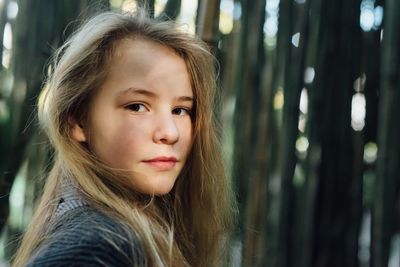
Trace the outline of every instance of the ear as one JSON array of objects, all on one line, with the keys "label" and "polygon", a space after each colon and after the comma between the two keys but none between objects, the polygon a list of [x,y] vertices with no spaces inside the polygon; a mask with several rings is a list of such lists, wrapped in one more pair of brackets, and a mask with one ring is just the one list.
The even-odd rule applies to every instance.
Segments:
[{"label": "ear", "polygon": [[81,124],[76,122],[74,119],[70,118],[69,121],[69,122],[71,126],[71,137],[75,140],[79,142],[86,142],[87,138],[83,128]]}]

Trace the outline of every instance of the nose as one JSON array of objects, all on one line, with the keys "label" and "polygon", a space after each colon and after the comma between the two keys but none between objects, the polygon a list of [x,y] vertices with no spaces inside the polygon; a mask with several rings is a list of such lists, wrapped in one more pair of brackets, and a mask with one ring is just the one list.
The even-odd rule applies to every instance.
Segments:
[{"label": "nose", "polygon": [[164,144],[173,144],[177,142],[179,138],[179,131],[173,117],[173,114],[169,113],[169,114],[160,115],[157,119],[153,136],[153,140],[155,143]]}]

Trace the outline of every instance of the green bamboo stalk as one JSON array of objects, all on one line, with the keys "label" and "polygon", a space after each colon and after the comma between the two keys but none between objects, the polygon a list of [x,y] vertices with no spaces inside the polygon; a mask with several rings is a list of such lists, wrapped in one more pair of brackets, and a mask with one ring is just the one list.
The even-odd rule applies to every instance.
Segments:
[{"label": "green bamboo stalk", "polygon": [[[261,18],[263,9],[257,9],[263,1],[251,1],[253,2],[242,1],[242,11],[240,29],[240,43],[237,55],[238,61],[235,76],[235,80],[236,102],[234,114],[234,140],[233,163],[232,174],[238,197],[239,210],[240,216],[240,234],[245,243],[242,254],[242,264],[248,267],[247,262],[250,262],[254,252],[250,246],[255,242],[245,240],[251,240],[250,236],[254,235],[249,228],[245,225],[247,204],[253,192],[248,191],[253,182],[251,171],[255,166],[254,162],[257,130],[257,125],[259,114],[260,77],[263,66],[263,50],[261,32],[264,17]],[[251,216],[258,216],[253,211]],[[257,14],[253,18],[252,14]],[[249,202],[253,204],[254,200]]]},{"label": "green bamboo stalk", "polygon": [[[298,246],[293,249],[293,257],[297,259],[297,263],[299,267],[307,267],[312,266],[314,230],[315,224],[315,212],[317,191],[318,179],[318,170],[320,163],[320,142],[317,135],[318,129],[315,125],[314,120],[314,116],[318,114],[319,107],[315,103],[314,99],[321,99],[323,95],[323,90],[319,90],[315,87],[315,83],[311,83],[308,87],[309,97],[308,114],[306,114],[307,124],[304,135],[308,138],[309,145],[305,161],[299,163],[304,173],[304,184],[299,190],[302,196],[297,208],[298,212],[296,221],[299,223],[296,227],[297,235],[297,239],[293,242]],[[311,1],[309,8],[310,9],[309,28],[309,34],[306,61],[306,66],[311,66],[315,67],[317,62],[317,57],[320,23],[321,25],[321,11],[322,1]]]},{"label": "green bamboo stalk", "polygon": [[199,3],[198,12],[198,17],[196,33],[202,40],[209,44],[212,50],[216,53],[218,45],[219,37],[219,18],[220,10],[219,8],[220,4],[220,0],[203,0]]},{"label": "green bamboo stalk", "polygon": [[400,155],[399,151],[400,143],[400,127],[397,114],[400,112],[400,81],[399,70],[400,56],[399,52],[400,42],[400,36],[398,32],[400,25],[400,19],[398,15],[400,8],[400,2],[395,0],[386,0],[383,42],[381,53],[381,63],[380,67],[381,73],[379,112],[378,145],[377,173],[375,198],[373,212],[372,251],[372,257],[371,266],[376,267],[383,267],[388,265],[391,238],[395,227],[394,222],[396,211],[395,204],[399,194],[400,182]]},{"label": "green bamboo stalk", "polygon": [[265,262],[270,266],[280,266],[280,260],[286,252],[280,250],[280,243],[282,240],[282,232],[281,221],[282,215],[280,211],[281,209],[282,191],[276,188],[276,184],[281,184],[282,142],[287,142],[282,137],[282,110],[273,110],[273,95],[276,95],[283,88],[285,80],[285,70],[288,61],[287,58],[290,57],[290,47],[293,28],[293,18],[292,9],[293,1],[280,1],[279,8],[279,29],[277,35],[277,42],[275,56],[270,64],[272,64],[272,79],[270,83],[271,88],[270,117],[270,138],[268,142],[271,148],[271,156],[269,160],[269,166],[266,178],[269,186],[267,198],[267,204],[265,209],[267,214],[265,240],[266,251]]},{"label": "green bamboo stalk", "polygon": [[[293,54],[297,54],[292,47],[293,46],[290,40],[293,33],[293,1],[287,0],[280,1],[280,19],[279,24],[280,28],[280,32],[278,36],[278,49],[282,49],[279,56],[280,66],[281,85],[284,93],[283,120],[279,131],[280,135],[279,148],[280,153],[277,157],[277,173],[279,177],[280,189],[278,195],[279,204],[278,209],[278,221],[275,258],[274,262],[274,266],[281,267],[286,267],[289,263],[289,243],[290,233],[293,198],[292,177],[295,163],[294,154],[294,146],[297,135],[298,107],[298,97],[296,91],[302,88],[295,88],[293,84],[288,84],[291,82],[298,82],[294,75],[299,71],[299,62],[292,62],[292,58]],[[288,81],[293,78],[297,81]]]},{"label": "green bamboo stalk", "polygon": [[243,21],[243,31],[247,31],[247,36],[243,45],[247,56],[244,60],[243,87],[241,88],[242,92],[237,95],[237,101],[241,101],[239,97],[247,98],[247,102],[244,111],[248,117],[253,116],[252,120],[249,126],[252,133],[245,142],[249,142],[250,146],[254,146],[252,151],[247,154],[249,162],[249,171],[243,178],[247,184],[248,191],[243,211],[243,218],[244,228],[243,239],[242,266],[265,266],[265,244],[263,232],[265,232],[265,209],[267,182],[266,176],[268,153],[267,137],[268,129],[268,109],[269,95],[262,76],[265,70],[265,59],[264,36],[263,28],[265,17],[265,0],[259,0],[248,3],[242,5],[242,10],[246,17]]},{"label": "green bamboo stalk", "polygon": [[174,20],[177,18],[180,12],[181,8],[181,0],[168,0],[165,6],[163,11],[159,14],[158,18],[160,19],[169,20],[169,19]]},{"label": "green bamboo stalk", "polygon": [[351,110],[351,100],[354,93],[353,84],[360,72],[359,65],[360,59],[359,54],[360,32],[359,21],[360,3],[353,1],[331,1],[323,1],[320,11],[321,16],[315,69],[316,73],[314,85],[309,92],[310,99],[309,120],[310,147],[308,162],[317,166],[310,165],[307,171],[312,187],[317,187],[317,195],[315,200],[314,229],[312,233],[314,252],[312,264],[316,266],[357,266],[357,259],[358,237],[361,215],[361,189],[362,177],[359,168],[359,160],[362,155],[362,146],[356,145],[353,132],[350,126]]},{"label": "green bamboo stalk", "polygon": [[279,160],[281,177],[280,216],[280,222],[278,246],[279,250],[277,262],[282,266],[289,266],[298,265],[302,256],[297,252],[302,249],[304,238],[301,234],[301,226],[304,225],[304,208],[303,203],[294,202],[297,194],[299,200],[308,196],[300,194],[303,192],[293,186],[294,171],[298,162],[296,155],[296,143],[299,133],[298,129],[299,111],[300,95],[301,91],[304,86],[304,70],[305,70],[309,38],[309,23],[310,1],[300,5],[293,5],[291,13],[296,15],[295,27],[293,27],[293,32],[299,34],[299,39],[298,47],[294,46],[291,42],[287,44],[287,49],[288,53],[285,71],[284,93],[285,99],[283,113],[281,150],[283,151]]}]

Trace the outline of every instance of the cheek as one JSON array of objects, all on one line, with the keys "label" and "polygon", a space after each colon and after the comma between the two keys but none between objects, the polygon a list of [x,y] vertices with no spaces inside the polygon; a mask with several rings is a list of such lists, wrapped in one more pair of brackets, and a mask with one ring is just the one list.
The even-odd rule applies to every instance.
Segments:
[{"label": "cheek", "polygon": [[113,167],[120,167],[125,168],[138,156],[143,149],[145,143],[146,131],[145,127],[139,127],[137,123],[119,123],[115,121],[111,125],[108,123],[103,124],[102,129],[98,129],[102,133],[99,135],[95,135],[93,145],[94,150],[99,157]]},{"label": "cheek", "polygon": [[190,124],[183,125],[180,130],[181,147],[183,151],[184,150],[186,154],[191,150],[193,139],[193,127],[190,122]]},{"label": "cheek", "polygon": [[143,146],[145,145],[148,138],[147,128],[137,123],[127,124],[121,125],[120,129],[114,136],[115,142],[118,142],[118,146],[120,150],[120,153],[125,154],[133,154],[142,150]]}]

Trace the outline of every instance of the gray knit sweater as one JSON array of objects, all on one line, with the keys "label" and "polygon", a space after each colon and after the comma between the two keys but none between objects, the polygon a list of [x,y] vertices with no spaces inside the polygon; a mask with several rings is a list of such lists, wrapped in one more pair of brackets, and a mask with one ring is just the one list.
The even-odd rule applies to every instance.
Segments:
[{"label": "gray knit sweater", "polygon": [[27,265],[28,267],[67,266],[146,266],[144,256],[139,241],[135,235],[125,228],[117,221],[91,207],[71,189],[69,185],[63,190],[57,210],[54,227],[50,230],[49,238],[43,241]]}]

